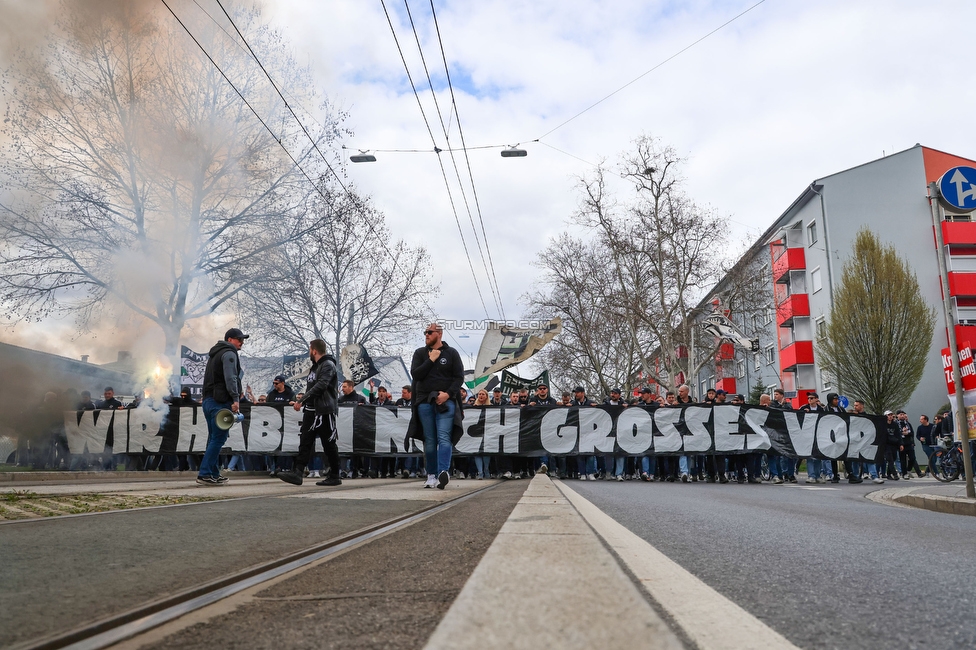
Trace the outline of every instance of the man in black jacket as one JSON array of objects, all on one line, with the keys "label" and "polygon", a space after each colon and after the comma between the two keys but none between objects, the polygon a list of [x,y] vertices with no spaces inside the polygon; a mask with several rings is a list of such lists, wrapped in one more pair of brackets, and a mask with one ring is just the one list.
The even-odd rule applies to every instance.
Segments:
[{"label": "man in black jacket", "polygon": [[265,403],[279,405],[293,405],[295,402],[295,396],[293,391],[290,386],[286,383],[286,378],[282,375],[278,375],[273,380],[273,388],[267,395],[265,399]]},{"label": "man in black jacket", "polygon": [[412,357],[411,372],[413,379],[413,392],[417,415],[423,428],[425,459],[428,477],[424,487],[444,489],[448,482],[453,448],[452,435],[456,413],[460,408],[458,400],[464,377],[463,363],[458,352],[442,341],[443,329],[438,323],[431,323],[425,331],[425,345],[417,349]]},{"label": "man in black jacket", "polygon": [[231,328],[225,334],[224,340],[216,343],[209,352],[209,357],[204,376],[202,406],[208,429],[208,441],[196,481],[199,485],[210,486],[224,485],[228,479],[219,474],[219,454],[228,437],[228,430],[219,428],[215,421],[216,413],[222,409],[229,409],[235,414],[239,412],[240,401],[243,390],[242,373],[238,353],[244,342],[250,336],[243,334],[239,328]]},{"label": "man in black jacket", "polygon": [[338,384],[338,374],[333,356],[328,354],[325,342],[319,338],[309,343],[309,353],[313,364],[307,377],[307,387],[302,399],[293,404],[296,412],[304,407],[303,419],[301,427],[299,450],[293,471],[278,472],[277,477],[286,482],[296,485],[302,485],[304,473],[314,451],[314,444],[316,437],[321,441],[329,463],[329,474],[325,479],[315,484],[321,486],[340,486],[336,418],[338,406],[337,394]]}]

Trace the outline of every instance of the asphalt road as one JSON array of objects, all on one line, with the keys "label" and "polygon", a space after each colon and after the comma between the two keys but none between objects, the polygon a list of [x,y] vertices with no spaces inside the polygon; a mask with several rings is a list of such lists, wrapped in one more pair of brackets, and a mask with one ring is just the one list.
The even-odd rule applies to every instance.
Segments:
[{"label": "asphalt road", "polygon": [[976,647],[976,518],[881,505],[865,498],[877,485],[801,486],[585,482],[572,480],[568,485],[620,523],[801,648],[903,648],[952,649]]},{"label": "asphalt road", "polygon": [[[264,562],[390,518],[427,508],[432,502],[394,497],[374,499],[293,498],[296,494],[322,492],[322,488],[295,489],[290,496],[275,496],[69,518],[43,520],[0,525],[0,647],[76,627],[203,582]],[[423,492],[420,481],[403,482],[403,489]],[[339,490],[353,490],[368,483],[351,482]]]}]

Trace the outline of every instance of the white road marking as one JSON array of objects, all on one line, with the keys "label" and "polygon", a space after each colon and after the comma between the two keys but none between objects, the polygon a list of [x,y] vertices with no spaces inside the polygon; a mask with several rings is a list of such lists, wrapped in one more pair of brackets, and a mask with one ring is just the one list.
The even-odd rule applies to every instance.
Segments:
[{"label": "white road marking", "polygon": [[702,650],[738,650],[744,648],[755,650],[796,649],[786,638],[716,591],[578,494],[566,482],[556,481],[556,485],[590,525],[614,551],[652,597]]}]

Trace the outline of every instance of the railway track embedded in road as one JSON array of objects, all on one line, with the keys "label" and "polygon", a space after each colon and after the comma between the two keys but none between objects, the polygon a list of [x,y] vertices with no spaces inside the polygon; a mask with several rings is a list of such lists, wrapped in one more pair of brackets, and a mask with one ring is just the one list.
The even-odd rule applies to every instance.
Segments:
[{"label": "railway track embedded in road", "polygon": [[95,650],[108,647],[180,618],[245,590],[365,543],[439,513],[502,484],[495,483],[410,514],[394,517],[286,555],[184,590],[161,599],[151,601],[112,616],[68,630],[14,645],[10,650],[50,650],[64,648],[75,650]]}]

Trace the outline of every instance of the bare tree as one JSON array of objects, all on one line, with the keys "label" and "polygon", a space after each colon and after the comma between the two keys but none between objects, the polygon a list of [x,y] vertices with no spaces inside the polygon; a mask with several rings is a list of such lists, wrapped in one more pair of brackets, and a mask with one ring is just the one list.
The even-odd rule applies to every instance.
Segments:
[{"label": "bare tree", "polygon": [[662,146],[657,139],[644,136],[634,142],[634,151],[622,160],[619,171],[622,176],[632,182],[635,192],[634,200],[619,210],[614,198],[606,195],[604,169],[598,169],[592,179],[581,179],[584,197],[575,221],[594,230],[607,252],[606,262],[616,279],[608,304],[628,326],[631,343],[642,350],[641,363],[644,377],[672,390],[679,372],[697,371],[687,368],[687,351],[694,334],[693,320],[689,318],[699,298],[721,277],[728,238],[724,222],[713,210],[699,206],[686,196],[679,170],[683,161],[671,147]]},{"label": "bare tree", "polygon": [[[0,299],[11,312],[36,319],[55,312],[74,312],[81,327],[96,321],[106,308],[119,306],[162,327],[167,355],[176,354],[183,325],[221,307],[247,287],[274,279],[278,266],[269,263],[271,252],[322,225],[305,211],[311,186],[276,142],[171,16],[137,3],[64,3],[56,34],[38,57],[25,53],[2,83],[8,109],[3,130],[12,143],[3,150],[2,183],[10,198],[0,204],[0,227],[5,245],[0,252]],[[208,23],[196,26],[195,35],[306,169],[314,169],[308,141],[302,144],[263,73],[223,31]],[[316,105],[310,74],[288,54],[279,35],[261,25],[258,11],[240,12],[235,18],[255,50],[266,54],[264,63],[296,104]],[[322,150],[337,136],[340,116],[330,115],[316,137]]]},{"label": "bare tree", "polygon": [[580,383],[593,395],[608,395],[612,388],[625,386],[640,366],[640,346],[635,346],[631,332],[634,322],[628,322],[615,305],[618,278],[608,259],[606,247],[599,241],[578,239],[564,233],[552,241],[535,262],[542,272],[524,299],[531,317],[547,319],[559,315],[563,317],[563,332],[537,354],[537,361],[549,369],[553,383],[566,389]]},{"label": "bare tree", "polygon": [[429,283],[431,268],[429,255],[424,248],[410,248],[403,241],[391,242],[382,215],[354,196],[337,195],[325,197],[313,196],[312,211],[326,219],[331,225],[300,241],[281,246],[274,258],[284,279],[273,283],[249,286],[241,295],[238,307],[242,319],[277,351],[302,350],[312,338],[329,341],[337,354],[348,338],[374,352],[396,352],[430,315],[428,304],[438,287]]},{"label": "bare tree", "polygon": [[834,376],[847,393],[863,399],[869,412],[878,413],[904,405],[910,398],[922,376],[936,316],[921,295],[917,279],[908,264],[898,257],[894,247],[883,245],[875,234],[865,228],[856,235],[850,259],[844,264],[840,286],[836,293],[825,338],[816,345],[821,367]]}]

